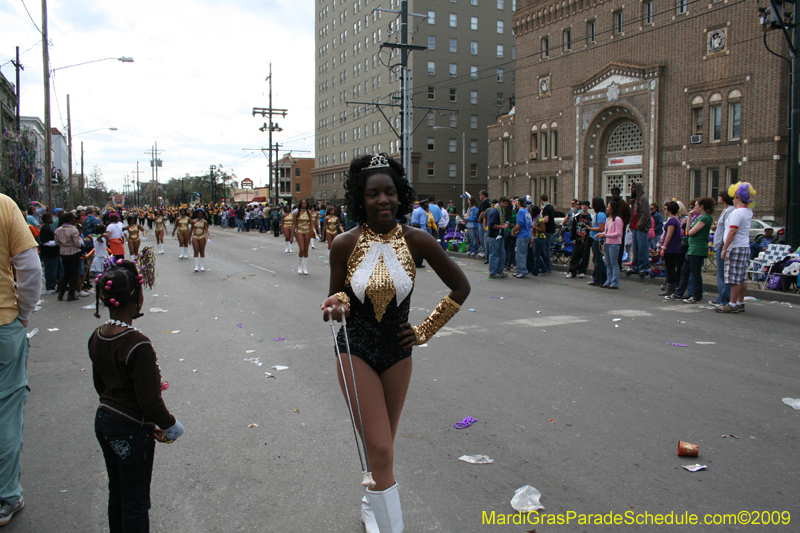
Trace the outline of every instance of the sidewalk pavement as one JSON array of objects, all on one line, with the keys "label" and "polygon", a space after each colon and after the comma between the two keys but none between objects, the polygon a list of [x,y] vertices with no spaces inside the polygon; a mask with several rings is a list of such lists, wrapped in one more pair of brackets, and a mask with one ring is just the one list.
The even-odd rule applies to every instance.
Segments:
[{"label": "sidewalk pavement", "polygon": [[[775,301],[780,300],[800,305],[800,294],[780,291],[762,290],[755,288],[753,284],[749,284],[747,291],[747,296],[752,296],[758,300],[771,301]],[[636,283],[643,285],[651,285],[660,286],[665,282],[665,277],[652,277],[648,276],[643,278],[637,275],[628,276],[621,272],[620,279],[621,287],[623,284]],[[718,295],[717,286],[716,271],[703,273],[703,288],[705,293]],[[552,271],[566,273],[568,269],[567,265],[563,265],[555,262],[552,262]],[[469,259],[469,254],[460,252],[446,251],[452,257],[465,258]],[[587,278],[591,279],[593,269],[590,265],[587,271]],[[475,260],[483,259],[475,257]]]}]

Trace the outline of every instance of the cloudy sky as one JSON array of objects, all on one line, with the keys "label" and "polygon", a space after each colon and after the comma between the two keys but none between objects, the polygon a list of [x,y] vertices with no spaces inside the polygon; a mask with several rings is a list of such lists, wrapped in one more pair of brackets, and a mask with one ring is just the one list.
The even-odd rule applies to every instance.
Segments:
[{"label": "cloudy sky", "polygon": [[[274,119],[285,130],[273,138],[300,156],[313,156],[315,67],[314,0],[184,0],[123,2],[87,0],[51,0],[47,3],[51,70],[101,58],[133,57],[134,64],[110,60],[56,71],[51,86],[51,125],[66,132],[67,117],[66,100],[69,93],[74,134],[115,126],[119,131],[102,130],[73,138],[74,171],[79,172],[80,141],[84,141],[84,168],[101,167],[107,186],[121,190],[126,174],[132,177],[138,160],[142,179],[149,179],[149,157],[146,153],[157,141],[163,163],[158,180],[204,173],[212,163],[234,171],[240,179],[249,177],[258,185],[267,183],[267,158],[261,153],[242,150],[268,146],[267,135],[257,130],[266,120],[252,114],[252,107],[268,107],[268,84],[265,80],[271,61],[273,76],[273,107],[289,109],[288,117]],[[44,117],[41,35],[41,2],[34,0],[0,0],[0,70],[13,84],[15,73],[10,61],[19,45],[24,71],[21,76],[21,115]]]}]

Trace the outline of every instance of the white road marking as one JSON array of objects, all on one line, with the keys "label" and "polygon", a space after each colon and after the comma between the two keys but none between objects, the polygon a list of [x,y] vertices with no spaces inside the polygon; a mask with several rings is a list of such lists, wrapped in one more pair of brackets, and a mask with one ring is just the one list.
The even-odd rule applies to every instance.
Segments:
[{"label": "white road marking", "polygon": [[625,317],[641,317],[652,316],[652,314],[648,312],[640,310],[632,309],[625,310],[617,310],[607,311],[607,314],[615,315]]},{"label": "white road marking", "polygon": [[571,324],[588,322],[589,320],[586,318],[574,316],[550,316],[552,317],[547,317],[524,319],[520,319],[512,321],[511,324],[515,324],[539,328],[544,327],[564,325]]},{"label": "white road marking", "polygon": [[271,270],[257,265],[251,264],[250,265],[250,266],[266,271],[271,273],[276,274],[276,272]]}]

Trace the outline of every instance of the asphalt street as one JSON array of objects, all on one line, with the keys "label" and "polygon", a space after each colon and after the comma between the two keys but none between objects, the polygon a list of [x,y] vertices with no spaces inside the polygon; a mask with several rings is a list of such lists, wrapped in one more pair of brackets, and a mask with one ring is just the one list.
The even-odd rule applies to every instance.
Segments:
[{"label": "asphalt street", "polygon": [[[426,346],[414,348],[414,373],[396,441],[395,459],[407,532],[535,531],[542,532],[646,531],[799,531],[800,413],[781,402],[784,397],[800,398],[800,306],[775,301],[748,302],[745,314],[721,315],[700,306],[663,301],[655,286],[624,278],[619,291],[602,290],[556,273],[538,278],[490,280],[483,261],[455,258],[473,286],[463,310]],[[154,532],[223,532],[236,531],[360,533],[360,472],[347,410],[336,383],[331,328],[322,322],[319,306],[329,290],[325,246],[310,251],[309,276],[297,275],[297,255],[283,254],[283,238],[214,228],[207,250],[206,273],[193,273],[193,259],[178,260],[178,241],[167,238],[166,255],[157,256],[158,283],[145,299],[145,315],[134,324],[151,338],[170,389],[163,393],[167,406],[187,430],[174,444],[157,444],[152,490],[151,524]],[[93,317],[94,296],[75,302],[57,302],[54,295],[45,295],[28,328],[40,330],[31,340],[22,481],[27,505],[5,529],[8,533],[106,531],[106,471],[92,425],[98,400],[93,387],[86,340],[101,321]],[[545,513],[737,513],[741,511],[790,511],[792,523],[778,526],[632,526],[542,525],[487,525],[484,516],[514,513],[509,500],[524,484],[538,488]],[[410,322],[420,324],[447,291],[429,268],[418,270]],[[679,439],[699,445],[699,458],[676,456]],[[477,466],[458,460],[461,455],[489,455],[495,463]],[[479,421],[460,431],[452,425],[469,415]],[[681,467],[696,462],[708,468],[694,473]]]}]

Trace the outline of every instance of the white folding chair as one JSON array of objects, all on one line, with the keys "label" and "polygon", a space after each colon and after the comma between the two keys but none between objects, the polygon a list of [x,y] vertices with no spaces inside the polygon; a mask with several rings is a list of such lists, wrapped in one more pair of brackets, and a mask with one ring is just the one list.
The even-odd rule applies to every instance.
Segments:
[{"label": "white folding chair", "polygon": [[762,291],[766,286],[775,263],[783,259],[792,252],[790,245],[773,244],[769,244],[761,257],[761,253],[756,259],[751,260],[747,273],[751,280],[757,284]]}]

